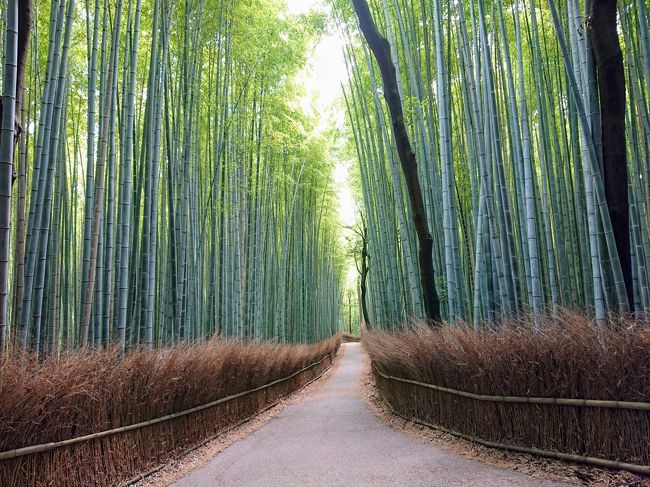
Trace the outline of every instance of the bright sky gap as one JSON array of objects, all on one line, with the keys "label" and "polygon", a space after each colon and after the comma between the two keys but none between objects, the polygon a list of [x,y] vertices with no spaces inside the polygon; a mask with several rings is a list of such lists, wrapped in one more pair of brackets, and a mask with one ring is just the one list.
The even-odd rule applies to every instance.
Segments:
[{"label": "bright sky gap", "polygon": [[[344,120],[344,109],[339,103],[341,95],[341,85],[347,81],[347,74],[343,56],[343,41],[339,32],[333,31],[323,36],[314,48],[311,56],[308,61],[299,78],[305,89],[305,97],[299,102],[305,111],[319,117],[319,130],[324,130],[330,127],[342,127]],[[349,180],[352,161],[337,160],[334,172],[334,180],[339,203],[339,216],[342,225],[347,226],[353,225],[356,219],[356,206]],[[330,7],[320,0],[287,0],[287,13],[291,15],[300,15],[314,11],[330,13]]]}]

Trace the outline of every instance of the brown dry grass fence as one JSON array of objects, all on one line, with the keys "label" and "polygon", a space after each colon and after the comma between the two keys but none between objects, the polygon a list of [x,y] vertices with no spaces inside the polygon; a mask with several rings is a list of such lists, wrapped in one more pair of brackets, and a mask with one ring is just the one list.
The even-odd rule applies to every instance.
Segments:
[{"label": "brown dry grass fence", "polygon": [[342,333],[341,335],[341,339],[343,343],[356,343],[361,341],[361,337],[347,333]]},{"label": "brown dry grass fence", "polygon": [[650,408],[646,407],[650,400],[650,329],[620,320],[607,329],[598,329],[583,316],[563,311],[558,323],[546,322],[538,333],[518,322],[474,332],[469,326],[447,326],[437,329],[416,326],[398,333],[374,332],[366,334],[363,340],[373,363],[373,373],[382,397],[399,415],[490,446],[627,469],[640,473],[650,474]]},{"label": "brown dry grass fence", "polygon": [[[255,414],[311,381],[328,368],[341,342],[338,337],[315,345],[244,344],[214,340],[206,343],[163,350],[134,352],[122,360],[115,351],[72,354],[58,361],[0,361],[0,451],[6,451],[89,436],[86,440],[13,458],[0,460],[0,486],[85,485],[114,485],[163,463],[194,445]],[[97,437],[97,433],[119,428],[124,430]],[[181,417],[175,413],[194,409]],[[218,401],[228,396],[237,396],[225,401]],[[137,429],[129,427],[144,422]]]}]

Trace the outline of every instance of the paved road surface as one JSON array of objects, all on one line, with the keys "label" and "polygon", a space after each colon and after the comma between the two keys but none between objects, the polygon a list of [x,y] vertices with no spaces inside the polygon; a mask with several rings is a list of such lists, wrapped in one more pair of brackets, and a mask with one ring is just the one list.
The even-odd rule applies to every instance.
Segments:
[{"label": "paved road surface", "polygon": [[271,487],[364,486],[529,486],[550,487],[564,484],[535,479],[520,473],[496,468],[439,449],[432,445],[423,443],[386,425],[366,408],[359,395],[361,360],[360,344],[343,344],[339,365],[326,384],[307,400],[289,407],[250,436],[231,445],[203,467],[175,483],[176,487],[195,487],[226,486],[238,487],[257,486]]}]

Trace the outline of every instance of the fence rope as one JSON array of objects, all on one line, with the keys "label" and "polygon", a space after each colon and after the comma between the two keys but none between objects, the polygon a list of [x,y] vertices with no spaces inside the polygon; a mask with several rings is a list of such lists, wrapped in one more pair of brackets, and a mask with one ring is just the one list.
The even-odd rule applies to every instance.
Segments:
[{"label": "fence rope", "polygon": [[[646,475],[650,475],[650,466],[622,462],[606,459],[546,450],[530,447],[495,442],[456,431],[439,425],[433,424],[419,418],[406,416],[399,412],[384,396],[380,391],[380,396],[392,413],[406,420],[488,447],[495,448],[562,460],[609,468],[615,468]],[[621,401],[609,401],[531,397],[497,396],[481,395],[412,380],[401,378],[382,373],[373,363],[373,370],[380,376],[385,379],[412,384],[444,392],[483,401],[537,404],[552,404],[594,407],[606,407],[622,409],[643,410],[650,410],[650,404]]]},{"label": "fence rope", "polygon": [[321,359],[285,377],[255,388],[235,394],[195,407],[149,420],[100,432],[73,438],[56,442],[52,442],[9,450],[4,452],[0,452],[0,460],[5,460],[27,455],[51,450],[65,446],[96,439],[112,435],[142,428],[184,416],[228,402],[233,400],[268,388],[291,379],[296,376],[320,364],[327,359],[331,359],[329,353]]},{"label": "fence rope", "polygon": [[446,387],[398,377],[390,375],[384,373],[375,366],[375,370],[381,377],[391,380],[415,385],[451,394],[469,398],[476,400],[489,402],[518,403],[557,405],[608,408],[634,410],[650,410],[650,403],[625,401],[601,400],[538,397],[520,396],[486,395],[478,394]]},{"label": "fence rope", "polygon": [[[180,456],[182,457],[223,435],[244,424],[281,403],[287,396],[283,396],[282,398],[266,406],[252,415],[224,428],[215,434],[188,448]],[[117,487],[128,487],[148,477],[164,468],[168,463],[164,463],[148,471],[138,475],[122,483]],[[304,385],[299,389],[290,394],[297,394],[322,377],[332,366],[332,362],[330,359],[330,364],[319,374]]]},{"label": "fence rope", "polygon": [[593,457],[584,456],[551,451],[534,448],[488,441],[481,438],[455,431],[442,426],[433,424],[415,417],[408,417],[402,414],[393,407],[382,394],[382,398],[392,413],[407,421],[412,422],[480,444],[487,447],[495,448],[563,460],[603,467],[614,468],[625,470],[635,473],[650,475],[650,466],[634,464]]}]

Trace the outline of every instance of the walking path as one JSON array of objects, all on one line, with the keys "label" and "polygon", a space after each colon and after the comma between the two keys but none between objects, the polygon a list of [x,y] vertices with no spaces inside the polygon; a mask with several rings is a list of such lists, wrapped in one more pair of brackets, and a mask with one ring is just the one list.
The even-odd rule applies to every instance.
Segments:
[{"label": "walking path", "polygon": [[419,441],[389,427],[368,410],[359,395],[362,352],[358,343],[342,345],[339,365],[326,384],[310,398],[285,410],[256,432],[230,446],[206,465],[174,484],[178,487],[229,486],[237,487],[256,486],[300,487],[341,486],[508,486],[512,485],[550,487],[564,484],[536,479],[520,473],[501,469],[470,460]]}]

